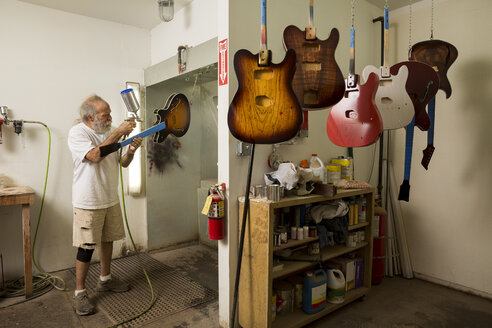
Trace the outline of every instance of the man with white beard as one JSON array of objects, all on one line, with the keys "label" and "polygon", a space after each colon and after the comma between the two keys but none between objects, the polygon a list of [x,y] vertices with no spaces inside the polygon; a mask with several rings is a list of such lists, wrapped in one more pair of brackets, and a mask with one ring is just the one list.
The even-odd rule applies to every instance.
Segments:
[{"label": "man with white beard", "polygon": [[[80,108],[80,114],[81,122],[75,125],[69,130],[68,145],[71,150],[74,166],[72,193],[73,215],[73,246],[78,248],[76,260],[76,285],[74,298],[75,310],[78,315],[88,315],[94,313],[94,307],[90,301],[85,286],[85,282],[93,252],[97,245],[100,262],[100,279],[96,287],[96,291],[104,291],[123,292],[129,290],[130,285],[111,276],[110,268],[113,246],[113,241],[125,238],[125,234],[118,193],[119,152],[114,152],[101,158],[100,147],[118,142],[121,137],[129,135],[137,124],[131,121],[125,121],[115,129],[111,128],[112,119],[110,105],[96,94],[84,100]],[[142,138],[135,138],[121,159],[123,167],[127,167],[131,162],[137,149],[141,146]]]}]

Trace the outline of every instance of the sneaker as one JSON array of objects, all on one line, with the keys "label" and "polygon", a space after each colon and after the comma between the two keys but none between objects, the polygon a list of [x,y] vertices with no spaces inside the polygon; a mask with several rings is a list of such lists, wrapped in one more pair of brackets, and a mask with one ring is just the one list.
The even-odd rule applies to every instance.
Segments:
[{"label": "sneaker", "polygon": [[85,291],[75,296],[74,295],[75,310],[77,315],[81,316],[93,314],[95,309],[94,307],[89,300],[88,293]]},{"label": "sneaker", "polygon": [[99,292],[109,291],[116,292],[125,292],[129,290],[130,289],[130,285],[128,283],[121,281],[118,278],[114,277],[104,282],[100,280],[98,281],[96,289]]}]

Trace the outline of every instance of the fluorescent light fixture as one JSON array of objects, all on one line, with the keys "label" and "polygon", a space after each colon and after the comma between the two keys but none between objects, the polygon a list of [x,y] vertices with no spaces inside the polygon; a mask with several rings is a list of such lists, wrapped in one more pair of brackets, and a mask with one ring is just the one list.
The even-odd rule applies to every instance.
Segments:
[{"label": "fluorescent light fixture", "polygon": [[[143,176],[142,170],[143,166],[142,147],[144,147],[144,143],[140,146],[135,153],[132,163],[128,166],[128,192],[130,195],[139,196],[142,194]],[[141,117],[141,121],[136,121],[136,126],[130,135],[131,136],[135,135],[143,131],[144,118],[142,113],[144,113],[143,106],[141,99],[141,95],[140,84],[137,82],[126,82],[126,89],[133,89],[137,101],[140,105],[140,108],[137,113],[137,117]]]}]

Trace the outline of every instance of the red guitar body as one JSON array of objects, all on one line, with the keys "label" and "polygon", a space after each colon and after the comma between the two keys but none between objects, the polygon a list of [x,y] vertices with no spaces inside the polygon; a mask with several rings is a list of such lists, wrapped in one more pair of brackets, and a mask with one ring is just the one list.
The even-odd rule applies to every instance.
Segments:
[{"label": "red guitar body", "polygon": [[407,66],[409,73],[405,87],[407,92],[409,95],[415,110],[415,126],[419,127],[420,130],[425,131],[429,129],[431,123],[426,111],[426,106],[436,94],[439,89],[439,77],[435,70],[427,64],[415,61],[405,61],[393,65],[390,69],[390,74],[396,74],[402,65]]},{"label": "red guitar body", "polygon": [[334,144],[344,147],[360,147],[369,145],[377,141],[383,129],[383,125],[382,120],[375,103],[375,97],[379,84],[379,79],[376,73],[370,73],[365,84],[359,86],[360,76],[355,74],[355,87],[350,87],[346,79],[346,90],[344,96],[340,102],[333,106],[328,116],[327,125],[327,133],[329,138]]}]

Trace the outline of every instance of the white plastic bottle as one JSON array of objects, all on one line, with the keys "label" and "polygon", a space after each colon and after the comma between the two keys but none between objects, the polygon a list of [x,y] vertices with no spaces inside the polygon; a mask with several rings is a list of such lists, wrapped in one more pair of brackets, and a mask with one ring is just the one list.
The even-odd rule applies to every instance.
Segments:
[{"label": "white plastic bottle", "polygon": [[323,163],[320,158],[316,154],[312,154],[310,161],[310,168],[312,169],[314,177],[314,180],[325,184],[327,183],[327,180],[326,169]]}]

